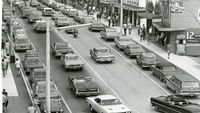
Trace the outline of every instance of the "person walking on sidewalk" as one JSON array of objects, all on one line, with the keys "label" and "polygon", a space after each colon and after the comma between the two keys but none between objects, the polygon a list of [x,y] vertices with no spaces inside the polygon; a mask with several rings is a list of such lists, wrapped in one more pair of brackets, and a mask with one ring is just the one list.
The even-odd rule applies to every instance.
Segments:
[{"label": "person walking on sidewalk", "polygon": [[4,79],[6,75],[6,73],[7,64],[5,60],[6,59],[2,59],[2,71]]},{"label": "person walking on sidewalk", "polygon": [[5,74],[7,75],[7,73],[9,62],[6,55],[5,57],[4,55],[4,61],[6,64]]},{"label": "person walking on sidewalk", "polygon": [[109,28],[111,24],[111,18],[112,17],[108,16],[108,24]]},{"label": "person walking on sidewalk", "polygon": [[169,44],[167,44],[167,49],[168,59],[170,59],[171,49],[171,45]]},{"label": "person walking on sidewalk", "polygon": [[36,113],[36,109],[31,103],[28,108],[28,113]]},{"label": "person walking on sidewalk", "polygon": [[17,58],[15,62],[16,69],[17,73],[16,77],[20,76],[20,62],[18,58]]},{"label": "person walking on sidewalk", "polygon": [[132,25],[129,21],[128,26],[128,30],[130,36],[132,32]]},{"label": "person walking on sidewalk", "polygon": [[115,25],[115,18],[116,18],[114,14],[112,17],[112,27],[116,26]]},{"label": "person walking on sidewalk", "polygon": [[2,99],[3,105],[3,113],[6,113],[7,112],[8,100],[8,94],[4,88],[2,93],[3,101]]},{"label": "person walking on sidewalk", "polygon": [[5,43],[6,54],[9,54],[10,44],[7,39]]},{"label": "person walking on sidewalk", "polygon": [[146,36],[146,29],[144,23],[143,25],[142,31],[143,33],[143,40],[145,40]]},{"label": "person walking on sidewalk", "polygon": [[139,31],[140,38],[140,42],[142,42],[143,38],[143,31],[141,27]]},{"label": "person walking on sidewalk", "polygon": [[128,25],[125,23],[123,24],[124,32],[125,37],[127,33],[127,31]]},{"label": "person walking on sidewalk", "polygon": [[5,42],[2,38],[2,53],[4,56],[5,52]]}]

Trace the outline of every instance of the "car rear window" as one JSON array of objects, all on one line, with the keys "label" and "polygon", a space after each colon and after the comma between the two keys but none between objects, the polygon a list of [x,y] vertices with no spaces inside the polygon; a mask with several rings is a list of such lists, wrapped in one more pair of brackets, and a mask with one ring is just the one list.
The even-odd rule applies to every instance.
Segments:
[{"label": "car rear window", "polygon": [[200,88],[200,84],[198,82],[194,82],[190,81],[192,82],[189,81],[188,82],[184,82],[182,86],[182,88]]},{"label": "car rear window", "polygon": [[102,106],[113,105],[118,105],[122,103],[117,99],[108,99],[106,100],[102,100]]}]

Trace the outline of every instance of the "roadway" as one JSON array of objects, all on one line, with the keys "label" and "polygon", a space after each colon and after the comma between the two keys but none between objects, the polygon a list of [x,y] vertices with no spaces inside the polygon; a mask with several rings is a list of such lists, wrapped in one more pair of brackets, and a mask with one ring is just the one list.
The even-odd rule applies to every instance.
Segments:
[{"label": "roadway", "polygon": [[[150,97],[155,97],[157,96],[170,94],[171,92],[167,90],[161,82],[156,78],[152,76],[152,72],[147,70],[142,70],[137,65],[134,59],[130,59],[121,52],[116,48],[113,42],[106,42],[100,38],[99,33],[95,33],[88,31],[87,27],[79,28],[79,35],[76,39],[71,35],[66,34],[63,30],[58,31],[56,30],[51,32],[50,36],[51,40],[51,44],[58,41],[68,41],[71,45],[78,53],[83,59],[85,63],[85,67],[84,67],[83,71],[72,71],[66,72],[62,66],[62,63],[60,59],[56,59],[51,53],[51,77],[55,82],[65,101],[73,113],[77,113],[82,112],[88,113],[89,111],[88,107],[86,103],[85,98],[79,98],[75,97],[71,91],[69,90],[68,79],[69,76],[79,76],[81,75],[94,77],[96,81],[99,85],[101,89],[101,94],[113,94],[119,97],[122,101],[125,104],[135,113],[156,113],[152,107],[150,106],[149,101]],[[29,24],[26,19],[23,19],[23,24],[31,41],[39,53],[41,59],[45,64],[45,41],[46,37],[45,33],[37,33],[33,31],[33,25]],[[101,63],[97,63],[93,60],[91,58],[89,54],[89,49],[96,47],[105,46],[109,47],[112,51],[117,60],[110,64],[106,63],[105,64]],[[20,58],[23,59],[24,53],[19,53]],[[52,20],[50,25],[54,26]],[[158,59],[163,61],[162,57]],[[47,17],[43,18],[46,19]]]}]

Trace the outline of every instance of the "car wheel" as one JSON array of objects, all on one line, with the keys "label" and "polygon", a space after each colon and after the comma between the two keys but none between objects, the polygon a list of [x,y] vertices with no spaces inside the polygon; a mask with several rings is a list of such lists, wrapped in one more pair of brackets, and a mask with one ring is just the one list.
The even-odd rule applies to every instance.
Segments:
[{"label": "car wheel", "polygon": [[92,113],[94,112],[93,107],[92,109],[92,105],[90,105],[89,108]]}]

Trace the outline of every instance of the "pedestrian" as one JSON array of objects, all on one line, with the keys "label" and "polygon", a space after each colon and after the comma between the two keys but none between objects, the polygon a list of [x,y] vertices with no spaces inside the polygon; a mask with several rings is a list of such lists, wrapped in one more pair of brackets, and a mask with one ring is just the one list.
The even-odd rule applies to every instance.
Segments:
[{"label": "pedestrian", "polygon": [[7,94],[8,95],[7,91],[5,90],[7,89],[3,89],[2,94],[3,95]]},{"label": "pedestrian", "polygon": [[127,27],[129,26],[125,23],[123,24],[124,30],[124,34],[126,37],[127,31]]},{"label": "pedestrian", "polygon": [[152,37],[153,30],[152,25],[149,29],[148,34],[149,32],[149,37]]},{"label": "pedestrian", "polygon": [[20,76],[20,69],[21,65],[20,67],[20,62],[18,58],[16,58],[15,65],[17,73],[16,77]]},{"label": "pedestrian", "polygon": [[5,53],[5,42],[2,38],[2,50],[3,54],[2,52],[3,56]]},{"label": "pedestrian", "polygon": [[119,15],[117,14],[116,13],[115,24],[116,25],[118,26],[119,24]]},{"label": "pedestrian", "polygon": [[143,40],[145,40],[146,36],[146,29],[144,23],[143,25],[142,31],[143,33]]},{"label": "pedestrian", "polygon": [[6,54],[9,54],[10,46],[10,44],[8,40],[6,40],[5,44]]},{"label": "pedestrian", "polygon": [[35,107],[39,105],[38,96],[39,95],[35,95],[34,98],[34,105]]},{"label": "pedestrian", "polygon": [[28,113],[36,113],[36,109],[31,103],[28,108]]},{"label": "pedestrian", "polygon": [[7,111],[7,108],[9,101],[8,93],[3,94],[6,96],[4,98],[6,99],[4,101],[5,111]]},{"label": "pedestrian", "polygon": [[141,43],[143,39],[143,31],[141,27],[139,31],[140,37],[140,38]]},{"label": "pedestrian", "polygon": [[109,28],[111,24],[111,18],[112,17],[108,16],[108,24]]},{"label": "pedestrian", "polygon": [[152,45],[150,44],[151,38],[151,36],[150,38],[149,33],[147,33],[146,37],[147,45]]},{"label": "pedestrian", "polygon": [[7,107],[6,106],[8,99],[6,95],[7,94],[3,95],[2,94],[2,99],[3,109],[3,113],[6,113],[7,111]]},{"label": "pedestrian", "polygon": [[128,26],[129,36],[132,32],[132,24],[130,23],[128,23]]},{"label": "pedestrian", "polygon": [[169,44],[167,44],[167,47],[168,59],[170,59],[171,49],[171,45]]},{"label": "pedestrian", "polygon": [[4,61],[6,64],[5,75],[7,75],[7,73],[9,62],[6,55],[5,57],[4,55]]},{"label": "pedestrian", "polygon": [[116,26],[115,25],[115,15],[113,15],[112,18],[112,27]]},{"label": "pedestrian", "polygon": [[2,67],[3,77],[7,76],[6,75],[6,71],[7,65],[4,59],[2,59]]}]

